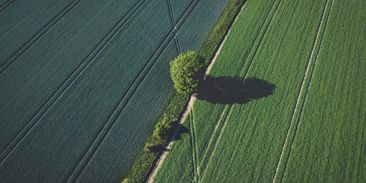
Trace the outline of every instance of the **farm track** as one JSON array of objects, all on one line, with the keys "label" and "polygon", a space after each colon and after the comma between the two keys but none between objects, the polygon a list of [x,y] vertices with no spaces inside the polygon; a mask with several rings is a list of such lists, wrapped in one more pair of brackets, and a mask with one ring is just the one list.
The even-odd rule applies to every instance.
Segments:
[{"label": "farm track", "polygon": [[23,45],[3,63],[0,67],[0,75],[7,69],[22,55],[44,35],[50,30],[67,14],[78,4],[79,4],[80,0],[75,0],[70,3],[63,9],[45,25],[41,28],[41,30],[37,33],[29,40]]},{"label": "farm track", "polygon": [[[196,165],[198,165],[197,163],[199,162],[198,151],[197,141],[196,124],[194,116],[194,112],[193,107],[195,106],[192,106],[192,119],[194,136],[195,150],[194,148],[196,157],[197,162],[196,160]],[[199,166],[196,167],[197,175],[197,182],[200,182],[200,171]]]},{"label": "farm track", "polygon": [[174,37],[177,48],[177,52],[180,53],[181,53],[181,49],[182,51],[180,44],[178,36],[178,34],[176,34],[175,37]]},{"label": "farm track", "polygon": [[174,17],[174,13],[173,8],[171,2],[171,0],[167,0],[168,7],[169,11],[170,18],[171,20],[172,28],[174,31],[174,38],[176,46],[177,51],[178,55],[181,51],[180,45],[177,33],[176,26],[176,21]]},{"label": "farm track", "polygon": [[181,116],[178,120],[178,124],[176,126],[173,134],[171,139],[166,147],[167,151],[164,151],[157,161],[156,165],[155,166],[149,175],[146,180],[147,183],[153,183],[156,176],[158,172],[166,158],[174,143],[174,139],[179,135],[179,131],[180,127],[186,120],[189,114],[189,110],[191,109],[193,105],[195,100],[196,100],[195,95],[192,95],[190,98],[186,108],[184,110]]},{"label": "farm track", "polygon": [[[274,2],[269,13],[268,13],[265,21],[264,22],[261,26],[259,34],[257,36],[255,41],[251,47],[250,51],[247,58],[246,58],[244,62],[244,66],[240,72],[238,73],[242,74],[244,70],[244,74],[243,79],[245,79],[251,67],[253,62],[253,58],[254,58],[263,40],[272,21],[274,16],[275,16],[279,6],[280,6],[281,0],[279,0]],[[208,163],[204,169],[203,172],[202,176],[202,180],[203,180],[208,167],[211,160],[217,148],[218,142],[219,142],[227,124],[228,119],[232,112],[233,106],[234,105],[226,105],[221,115],[223,115],[224,111],[228,110],[228,111],[226,115],[225,114],[223,120],[224,118],[223,124],[221,129],[219,129],[219,134],[213,148],[212,153],[210,153]],[[219,125],[222,126],[218,123],[215,127],[215,131],[213,135],[211,137],[209,141],[211,142],[213,137],[216,136],[215,132]],[[208,147],[204,153],[204,158],[208,152],[209,148]],[[248,67],[245,71],[245,63],[249,63]],[[205,162],[203,158],[202,163]]]},{"label": "farm track", "polygon": [[206,156],[211,152],[212,152],[211,150],[211,146],[213,142],[217,142],[217,140],[216,136],[217,130],[222,128],[221,125],[222,124],[224,124],[220,121],[225,121],[227,116],[228,116],[227,113],[227,109],[229,109],[225,107],[222,113],[221,114],[221,115],[217,124],[214,129],[213,135],[211,137],[209,141],[209,143],[207,147],[205,152],[204,153],[201,161],[199,165],[199,169],[200,168],[205,164],[208,163],[204,160],[206,160]]},{"label": "farm track", "polygon": [[[168,152],[172,147],[174,143],[173,139],[179,134],[180,125],[182,125],[186,119],[189,114],[189,112],[193,107],[193,105],[196,99],[194,94],[190,99],[185,110],[184,111],[182,115],[178,120],[178,124],[174,131],[174,132],[170,141],[166,147],[167,151],[163,152],[162,154],[157,161],[157,162],[151,173],[148,177],[146,182],[151,183],[153,183],[156,176],[167,156],[169,152]],[[207,68],[207,69],[204,76],[205,79],[210,72],[212,68],[212,67],[215,63],[219,54],[222,49],[223,46],[227,39],[228,35],[231,31],[233,25],[234,25],[243,9],[245,8],[246,4],[244,4],[239,12],[235,17],[233,22],[231,26],[224,37],[223,41],[220,44],[213,57],[211,62]]]},{"label": "farm track", "polygon": [[[327,0],[326,4],[323,11],[323,15],[319,23],[317,32],[316,37],[314,41],[313,46],[309,59],[308,58],[306,69],[301,86],[299,89],[297,100],[294,108],[292,114],[285,141],[284,141],[280,157],[278,161],[275,174],[272,182],[277,182],[277,180],[282,183],[282,178],[284,175],[288,161],[288,159],[292,149],[292,145],[295,137],[300,120],[304,105],[306,100],[307,94],[312,78],[318,58],[318,55],[320,51],[322,42],[324,35],[328,22],[330,13],[334,4],[334,0]],[[280,170],[283,165],[283,170]],[[285,160],[284,164],[281,163]],[[278,174],[281,173],[281,175]]]},{"label": "farm track", "polygon": [[0,5],[0,13],[8,7],[17,0],[9,0]]},{"label": "farm track", "polygon": [[[129,88],[125,95],[122,98],[108,119],[104,124],[101,130],[97,135],[79,163],[75,168],[73,172],[69,177],[67,182],[74,182],[79,176],[87,166],[92,158],[93,157],[105,138],[109,133],[115,123],[116,120],[119,115],[125,108],[134,94],[141,85],[140,85],[145,78],[156,63],[159,57],[169,44],[174,37],[174,31],[175,33],[174,27],[168,34],[162,42],[161,42],[159,47],[155,50],[153,54],[148,60],[149,60],[144,66],[128,88]],[[181,19],[177,22],[177,26],[176,30],[179,30],[184,23],[191,14],[200,0],[196,0],[191,2],[185,10]],[[138,123],[136,126],[140,125]]]},{"label": "farm track", "polygon": [[[272,65],[276,63],[275,62],[271,62],[270,66],[267,69],[266,73],[265,73],[263,78],[267,78],[268,74],[270,73],[271,69],[271,68],[275,67]],[[235,148],[230,158],[228,163],[231,163],[232,160],[235,160],[235,156],[234,156],[237,152],[240,149],[236,148]],[[235,145],[234,146],[234,147],[238,147],[240,142],[242,142],[242,140],[244,137],[244,135],[243,135],[241,136],[240,136],[238,140],[237,140]],[[299,1],[296,1],[296,5],[294,7],[292,11],[293,12],[291,16],[293,16],[294,13]],[[251,116],[253,112],[255,112],[252,107],[251,110],[249,112],[248,116]],[[284,32],[286,32],[282,35],[286,35],[289,30],[289,27],[287,27]],[[248,136],[254,136],[255,130],[252,130],[251,135]],[[281,37],[281,40],[283,40],[283,37]],[[256,105],[255,103],[254,105]]]},{"label": "farm track", "polygon": [[194,109],[192,105],[192,126],[194,141],[194,147],[193,151],[194,149],[196,156],[196,168],[197,178],[197,182],[200,182],[200,179],[201,175],[200,177],[201,172],[199,168],[199,165],[198,164],[200,160],[199,160],[198,156],[198,152],[197,139],[196,122],[194,116],[194,111],[193,111]]},{"label": "farm track", "polygon": [[196,182],[200,182],[200,171],[198,163],[199,161],[198,156],[198,152],[196,135],[196,131],[194,115],[194,109],[192,105],[192,108],[190,112],[190,128],[191,134],[190,132],[191,137],[192,153],[193,169],[194,177],[194,181]]},{"label": "farm track", "polygon": [[38,124],[40,120],[55,104],[68,90],[75,82],[85,71],[96,59],[97,57],[117,35],[122,29],[144,4],[147,0],[140,0],[132,6],[132,7],[121,19],[98,44],[86,58],[78,66],[73,72],[47,101],[40,109],[7,146],[3,150],[0,155],[0,167],[6,159],[16,147],[34,127]]},{"label": "farm track", "polygon": [[[223,126],[220,130],[219,134],[216,141],[215,140],[215,144],[213,148],[212,153],[210,153],[207,165],[206,166],[203,170],[202,178],[200,179],[204,180],[206,173],[211,161],[216,149],[217,149],[217,146],[220,141],[220,140],[227,124],[227,120],[230,116],[230,114],[228,114],[225,117],[225,121],[223,122]],[[228,112],[229,113],[231,112],[232,107],[229,107]]]}]

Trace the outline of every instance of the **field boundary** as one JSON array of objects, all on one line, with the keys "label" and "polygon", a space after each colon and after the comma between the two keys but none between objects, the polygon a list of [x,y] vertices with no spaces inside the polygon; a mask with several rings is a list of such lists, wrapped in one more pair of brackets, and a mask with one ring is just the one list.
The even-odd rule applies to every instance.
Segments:
[{"label": "field boundary", "polygon": [[[131,84],[128,88],[129,88],[124,95],[105,123],[100,131],[97,135],[79,163],[76,167],[74,171],[69,178],[67,182],[74,182],[71,180],[75,179],[76,180],[90,162],[95,153],[98,149],[105,138],[109,133],[119,115],[125,108],[134,94],[138,89],[150,71],[154,66],[160,56],[167,47],[174,37],[173,38],[174,29],[171,29],[160,44],[156,49],[153,54],[148,60],[148,61],[138,74]],[[184,17],[178,21],[178,26],[177,30],[179,30],[185,22],[200,1],[201,0],[196,0],[194,4],[191,3],[186,9],[184,13]]]},{"label": "field boundary", "polygon": [[178,120],[178,124],[177,124],[172,137],[168,144],[165,148],[166,149],[159,157],[156,163],[156,164],[148,177],[146,182],[149,183],[153,183],[154,181],[154,179],[157,174],[170,151],[174,143],[174,140],[173,140],[179,133],[180,126],[184,123],[187,118],[189,114],[189,111],[192,107],[196,99],[196,96],[194,95],[193,94],[190,98],[186,108],[185,109],[182,115]]},{"label": "field boundary", "polygon": [[[191,96],[187,106],[184,111],[182,115],[178,120],[178,124],[176,128],[172,137],[165,148],[166,150],[159,157],[155,165],[147,179],[147,183],[153,183],[155,178],[166,158],[174,143],[173,139],[175,138],[179,131],[179,127],[183,124],[189,114],[189,111],[192,110],[196,98],[195,94]],[[221,51],[223,46],[226,41],[228,36],[232,29],[232,28],[236,21],[238,17],[244,8],[246,3],[240,8],[239,13],[237,13],[233,19],[234,19],[231,24],[225,35],[218,48],[215,52],[213,57],[205,72],[205,78],[207,77],[216,61],[218,56]],[[201,170],[196,169],[199,171]]]},{"label": "field boundary", "polygon": [[[318,58],[318,55],[320,51],[322,42],[324,35],[328,22],[331,10],[335,0],[327,0],[324,8],[322,17],[319,23],[317,34],[315,39],[313,43],[313,47],[309,58],[307,62],[306,71],[305,71],[302,83],[299,89],[299,91],[295,106],[292,113],[289,126],[285,140],[283,144],[282,150],[276,167],[276,171],[273,178],[272,182],[274,183],[278,181],[281,182],[285,172],[288,161],[289,156],[291,152],[294,139],[296,135],[297,129],[304,105],[306,100],[307,94],[308,89],[309,89],[312,78]],[[282,159],[285,158],[285,160]]]},{"label": "field boundary", "polygon": [[[14,53],[8,58],[5,61],[0,67],[0,74],[1,74],[11,66],[16,60],[18,58],[24,54],[28,49],[40,39],[42,38],[42,36],[50,30],[67,14],[78,4],[79,4],[80,0],[73,0],[68,4],[48,22],[42,27],[40,31],[39,31],[29,40],[24,44]],[[0,11],[1,13],[1,9],[0,7]],[[16,0],[12,1],[13,2]]]},{"label": "field boundary", "polygon": [[0,154],[0,165],[5,161],[7,157],[11,154],[16,147],[33,128],[38,124],[40,120],[54,105],[66,92],[85,71],[92,63],[95,59],[107,46],[116,36],[129,21],[133,15],[135,15],[137,11],[141,8],[146,0],[141,0],[136,3],[133,6],[121,19],[109,32],[98,44],[92,51],[73,72],[61,85],[56,91],[46,102],[38,111],[32,118],[3,150]]},{"label": "field boundary", "polygon": [[[131,168],[128,173],[123,179],[123,182],[146,182],[155,171],[159,161],[161,161],[163,153],[166,153],[165,149],[169,144],[172,141],[177,137],[179,128],[179,121],[182,117],[188,105],[191,105],[191,100],[187,100],[189,96],[176,93],[170,100],[155,124],[153,131],[146,140],[143,147],[133,162]],[[239,12],[244,4],[246,0],[229,0],[229,2],[214,25],[198,52],[204,59],[205,68],[209,66],[216,53],[228,32],[236,16]],[[162,149],[157,152],[152,151],[149,147],[158,147]]]}]

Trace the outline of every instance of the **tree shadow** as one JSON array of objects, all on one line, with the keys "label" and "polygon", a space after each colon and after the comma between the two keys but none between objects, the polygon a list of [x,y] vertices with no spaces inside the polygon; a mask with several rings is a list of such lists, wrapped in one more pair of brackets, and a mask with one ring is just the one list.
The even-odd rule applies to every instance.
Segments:
[{"label": "tree shadow", "polygon": [[181,124],[177,124],[179,125],[178,130],[179,128],[178,133],[177,131],[173,138],[173,141],[179,140],[181,139],[183,134],[185,134],[189,133],[189,129]]},{"label": "tree shadow", "polygon": [[149,151],[156,154],[159,153],[166,151],[168,151],[168,150],[165,146],[161,145],[156,145],[149,147]]},{"label": "tree shadow", "polygon": [[255,78],[251,78],[243,79],[239,77],[209,77],[208,77],[200,81],[198,86],[197,97],[199,99],[208,101],[212,103],[219,104],[243,104],[251,101],[257,99],[261,98],[266,97],[273,94],[275,89],[275,85],[263,80]]}]

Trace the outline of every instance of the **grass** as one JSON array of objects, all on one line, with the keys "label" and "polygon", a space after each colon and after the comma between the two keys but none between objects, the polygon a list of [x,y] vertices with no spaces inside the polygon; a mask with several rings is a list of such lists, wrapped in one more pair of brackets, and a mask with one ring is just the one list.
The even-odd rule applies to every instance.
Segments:
[{"label": "grass", "polygon": [[[198,159],[208,158],[201,165],[201,182],[269,182],[273,180],[282,151],[288,130],[291,126],[291,119],[293,115],[302,85],[316,79],[321,82],[322,78],[315,75],[310,78],[306,70],[316,65],[314,61],[315,57],[311,57],[313,50],[318,50],[323,48],[320,43],[322,39],[316,41],[317,37],[326,37],[327,32],[330,28],[321,23],[324,12],[330,12],[330,8],[325,8],[327,1],[314,1],[308,2],[284,0],[280,1],[248,1],[232,31],[211,73],[214,77],[233,76],[239,75],[244,78],[256,77],[276,85],[275,93],[269,97],[260,99],[244,104],[235,104],[228,106],[198,100],[194,105],[195,122],[196,126],[195,130],[198,152]],[[179,179],[183,182],[187,180],[194,180],[193,161],[191,157],[191,144],[189,135],[185,135],[185,138],[175,144],[156,179],[157,182],[169,182]],[[294,163],[291,168],[299,174],[285,173],[285,181],[287,176],[301,177],[304,172]],[[302,147],[307,146],[299,142],[298,146]],[[289,182],[299,180],[292,177]],[[356,32],[362,32],[359,27]],[[365,118],[360,115],[358,119]],[[363,135],[360,131],[357,135]],[[310,137],[316,137],[313,133]],[[311,163],[313,159],[307,159]],[[268,13],[270,19],[266,18]],[[210,146],[210,139],[213,139]]]},{"label": "grass", "polygon": [[274,181],[280,181],[281,174],[282,170],[286,163],[286,157],[287,157],[291,147],[292,141],[297,129],[299,115],[301,115],[302,109],[309,87],[310,82],[312,78],[315,65],[316,65],[317,59],[321,44],[323,40],[324,33],[328,24],[329,16],[331,10],[333,6],[333,0],[327,0],[323,12],[321,20],[318,25],[319,25],[318,31],[315,39],[313,45],[312,51],[307,64],[305,73],[302,82],[291,118],[289,128],[287,132],[286,138],[284,142],[282,151],[276,169],[276,173],[274,177]]},{"label": "grass", "polygon": [[[10,55],[15,54],[14,61],[0,73],[0,85],[5,87],[0,87],[0,104],[7,107],[0,111],[0,179],[5,182],[43,182],[74,181],[119,182],[127,172],[163,109],[173,94],[169,73],[169,61],[178,54],[174,39],[174,33],[166,0],[151,1],[135,0],[101,2],[96,0],[86,2],[80,1],[56,22],[50,21],[58,11],[53,12],[55,8],[62,9],[67,5],[58,5],[65,2],[48,2],[52,7],[49,12],[44,8],[34,8],[34,6],[41,6],[42,2],[15,2],[1,12],[1,39],[6,41],[6,37],[16,37],[17,41],[0,42],[12,48]],[[198,50],[228,1],[216,1],[200,0],[193,3],[182,3],[173,5],[180,40],[183,49]],[[28,30],[28,26],[32,27],[26,36],[16,31],[9,33],[10,29]],[[1,56],[5,55],[5,50],[1,50]],[[213,8],[207,9],[208,3]],[[27,9],[24,16],[22,9]],[[13,51],[25,47],[18,52]],[[43,14],[45,19],[40,19]],[[26,44],[29,39],[31,44]]]},{"label": "grass", "polygon": [[366,170],[364,165],[366,161],[365,154],[365,148],[366,140],[365,136],[366,128],[365,123],[366,119],[365,100],[365,83],[366,79],[365,74],[366,69],[364,61],[366,57],[366,35],[364,31],[366,24],[364,12],[366,8],[366,3],[362,1],[348,2],[335,0],[332,8],[328,25],[324,37],[314,72],[304,104],[302,112],[298,119],[298,125],[291,149],[283,175],[283,182],[366,182]]}]

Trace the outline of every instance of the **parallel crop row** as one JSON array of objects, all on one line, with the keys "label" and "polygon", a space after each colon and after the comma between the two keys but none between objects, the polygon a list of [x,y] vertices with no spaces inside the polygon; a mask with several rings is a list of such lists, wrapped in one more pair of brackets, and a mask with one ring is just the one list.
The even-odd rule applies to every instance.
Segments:
[{"label": "parallel crop row", "polygon": [[366,139],[366,106],[365,84],[366,78],[366,63],[364,62],[366,57],[366,35],[365,31],[366,23],[366,16],[365,15],[366,5],[365,1],[357,1],[347,2],[338,0],[334,0],[320,50],[309,87],[302,111],[301,116],[298,117],[298,126],[283,174],[283,182],[366,182],[366,170],[364,165],[366,161],[365,149]]},{"label": "parallel crop row", "polygon": [[[77,181],[120,181],[127,172],[133,159],[149,133],[155,121],[172,94],[172,88],[169,77],[169,61],[178,54],[173,38],[186,43],[182,49],[198,49],[209,32],[208,32],[228,1],[195,0],[175,4],[165,0],[154,1],[140,0],[112,1],[104,2],[92,0],[90,1],[75,1],[55,17],[47,14],[45,19],[53,19],[49,22],[45,21],[43,29],[34,24],[29,35],[13,45],[21,48],[17,51],[9,50],[13,55],[0,74],[0,84],[7,87],[0,87],[0,104],[8,107],[0,112],[0,147],[1,151],[0,180],[7,182],[33,180],[38,182]],[[4,12],[10,14],[17,11],[23,13],[16,8],[27,6],[16,3]],[[40,10],[30,8],[26,11],[44,11],[42,3],[33,2],[32,6],[40,6]],[[21,17],[27,22],[40,17]],[[0,14],[0,22],[7,14]],[[205,9],[210,4],[210,10]]]},{"label": "parallel crop row", "polygon": [[[275,85],[274,94],[264,98],[255,100],[242,104],[232,104],[224,125],[220,125],[225,129],[218,136],[214,133],[216,124],[220,119],[220,115],[211,114],[225,110],[223,105],[198,100],[195,104],[195,119],[197,144],[199,148],[199,159],[210,157],[201,173],[203,182],[254,182],[271,181],[275,172],[277,160],[281,153],[283,142],[286,136],[286,128],[291,117],[291,111],[295,105],[298,92],[313,46],[318,30],[318,25],[321,20],[326,1],[314,1],[310,2],[283,0],[274,3],[278,10],[272,8],[271,4],[264,1],[249,1],[239,18],[221,52],[212,70],[212,75],[216,77],[235,76],[237,68],[246,70],[238,75],[244,79],[253,78],[266,81]],[[190,146],[184,138],[176,143],[157,178],[157,181],[170,181],[182,176],[182,169],[188,169],[190,165],[186,163]],[[252,33],[242,33],[249,30],[257,32],[263,31],[260,27],[261,23],[267,20],[262,14],[254,14],[258,12],[272,12],[272,17],[267,30],[265,29],[262,40],[258,42]],[[183,181],[192,178],[189,174],[184,173]],[[257,44],[254,50],[250,52],[252,43]],[[248,59],[242,59],[243,54],[247,55]],[[207,146],[207,152],[213,151],[206,156],[205,150]],[[210,141],[211,136],[218,140]]]}]

